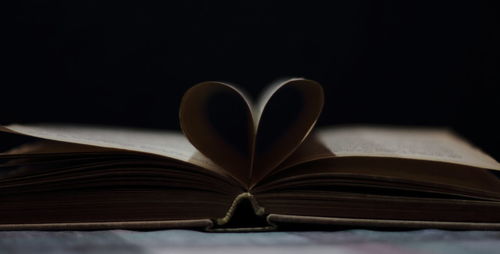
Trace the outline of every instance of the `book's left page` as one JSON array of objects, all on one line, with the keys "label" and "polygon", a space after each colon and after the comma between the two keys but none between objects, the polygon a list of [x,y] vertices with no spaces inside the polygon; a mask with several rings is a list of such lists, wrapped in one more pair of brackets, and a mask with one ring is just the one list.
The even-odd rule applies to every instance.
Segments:
[{"label": "book's left page", "polygon": [[0,126],[0,131],[29,136],[42,139],[90,146],[123,150],[127,151],[145,153],[162,156],[168,158],[195,165],[218,173],[225,174],[223,170],[202,154],[179,132],[154,130],[133,129],[109,127],[101,127],[85,125],[69,125],[47,124],[15,124],[6,126]]}]

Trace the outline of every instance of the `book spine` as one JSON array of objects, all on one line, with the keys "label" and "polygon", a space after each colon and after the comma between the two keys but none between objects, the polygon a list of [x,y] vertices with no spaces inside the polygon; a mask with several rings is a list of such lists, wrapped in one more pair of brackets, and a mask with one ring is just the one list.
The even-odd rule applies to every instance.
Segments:
[{"label": "book spine", "polygon": [[213,232],[232,232],[255,231],[270,231],[276,229],[276,225],[268,220],[268,215],[263,207],[260,206],[254,196],[247,191],[236,196],[224,217],[213,219],[214,222],[212,227],[207,227],[206,230]]}]

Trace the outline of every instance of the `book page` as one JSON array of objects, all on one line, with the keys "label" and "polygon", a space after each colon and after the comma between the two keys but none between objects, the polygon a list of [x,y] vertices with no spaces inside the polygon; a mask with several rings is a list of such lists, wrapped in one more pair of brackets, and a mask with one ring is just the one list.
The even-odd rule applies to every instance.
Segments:
[{"label": "book page", "polygon": [[317,136],[324,146],[332,152],[334,156],[365,156],[388,157],[416,159],[447,162],[489,169],[500,170],[500,164],[492,158],[478,149],[469,144],[449,130],[443,129],[421,128],[379,127],[368,127],[344,127],[326,128],[317,132]]},{"label": "book page", "polygon": [[147,130],[104,127],[89,126],[63,125],[46,124],[42,125],[22,125],[17,124],[6,126],[0,126],[0,131],[10,132],[50,140],[101,147],[119,149],[136,152],[140,152],[163,156],[219,172],[223,171],[210,160],[199,153],[181,133],[169,131]]},{"label": "book page", "polygon": [[243,92],[235,86],[220,82],[210,81],[199,83],[188,90],[183,97],[180,108],[180,122],[182,131],[195,147],[213,161],[230,172],[242,182],[254,184],[266,174],[276,167],[298,148],[313,128],[323,107],[323,91],[320,85],[315,81],[299,78],[294,78],[275,83],[260,97],[258,105],[254,106]]},{"label": "book page", "polygon": [[243,92],[235,86],[220,82],[208,81],[197,84],[186,91],[181,101],[179,114],[180,125],[183,132],[189,141],[202,153],[227,171],[231,172],[241,183],[249,183],[251,162],[253,154],[253,148],[255,136],[255,128],[253,122],[250,102]]},{"label": "book page", "polygon": [[263,93],[259,100],[258,106],[253,110],[258,120],[257,133],[255,141],[255,151],[252,172],[252,183],[255,184],[267,174],[275,169],[295,151],[296,151],[308,136],[314,127],[317,120],[323,108],[324,98],[323,90],[320,84],[314,81],[301,78],[295,78],[276,83]]},{"label": "book page", "polygon": [[252,113],[254,117],[255,126],[258,126],[262,114],[268,102],[271,98],[278,90],[291,81],[302,80],[304,79],[300,78],[292,78],[290,79],[279,79],[272,83],[262,91],[258,98],[257,102],[252,108]]}]

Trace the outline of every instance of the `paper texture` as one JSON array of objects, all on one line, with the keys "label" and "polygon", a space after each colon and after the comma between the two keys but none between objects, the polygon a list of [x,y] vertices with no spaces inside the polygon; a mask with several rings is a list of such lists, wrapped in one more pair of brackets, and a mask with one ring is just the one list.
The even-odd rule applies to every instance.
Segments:
[{"label": "paper texture", "polygon": [[157,131],[134,129],[114,128],[78,125],[74,126],[64,125],[23,125],[16,124],[2,127],[8,131],[21,134],[50,140],[103,147],[158,155],[189,163],[211,170],[219,172],[224,172],[220,168],[207,158],[198,152],[191,144],[181,133],[165,131]]},{"label": "paper texture", "polygon": [[445,129],[400,128],[394,127],[341,127],[337,128],[328,128],[317,131],[318,138],[326,148],[330,150],[336,156],[365,156],[390,157],[438,161],[453,163],[491,169],[500,170],[500,164],[492,158],[459,138],[451,132]]},{"label": "paper texture", "polygon": [[224,168],[229,172],[243,185],[248,185],[253,150],[255,132],[249,103],[243,93],[231,85],[219,82],[202,82],[189,89],[184,95],[181,102],[179,114],[180,125],[184,134],[191,143],[202,153],[220,166]]},{"label": "paper texture", "polygon": [[319,117],[323,107],[324,99],[323,89],[320,84],[311,80],[296,78],[282,83],[278,83],[272,87],[261,97],[257,111],[259,116],[255,148],[254,164],[252,168],[252,185],[254,185],[268,174],[275,169],[291,155],[297,150],[313,129]]}]

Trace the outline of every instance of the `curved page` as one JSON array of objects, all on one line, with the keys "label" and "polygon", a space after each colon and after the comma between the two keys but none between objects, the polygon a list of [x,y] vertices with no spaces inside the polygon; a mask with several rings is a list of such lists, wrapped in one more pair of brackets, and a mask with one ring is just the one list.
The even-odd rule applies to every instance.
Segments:
[{"label": "curved page", "polygon": [[285,168],[311,161],[336,157],[372,157],[409,159],[442,162],[475,167],[493,170],[500,170],[500,164],[488,155],[481,151],[447,129],[433,128],[373,126],[344,126],[336,127],[322,128],[315,133],[291,156],[279,168]]},{"label": "curved page", "polygon": [[250,109],[249,102],[241,92],[232,86],[219,82],[203,82],[189,89],[182,98],[179,115],[180,119],[181,129],[192,144],[202,153],[229,172],[241,182],[247,185],[250,178],[250,172],[253,149],[253,144],[255,133],[252,116]]},{"label": "curved page", "polygon": [[309,134],[313,128],[323,108],[324,97],[322,87],[317,83],[313,81],[299,78],[295,78],[277,84],[262,95],[259,104],[260,106],[254,111],[259,118],[257,132],[255,148],[254,162],[252,170],[252,184],[256,183],[272,170],[274,169],[299,147]]},{"label": "curved page", "polygon": [[180,133],[164,131],[118,128],[72,125],[59,125],[51,124],[25,125],[15,124],[7,126],[0,126],[0,131],[8,132],[40,138],[49,140],[117,149],[153,154],[162,156],[198,166],[215,172],[222,175],[228,175],[225,171],[197,151],[184,136]]}]

